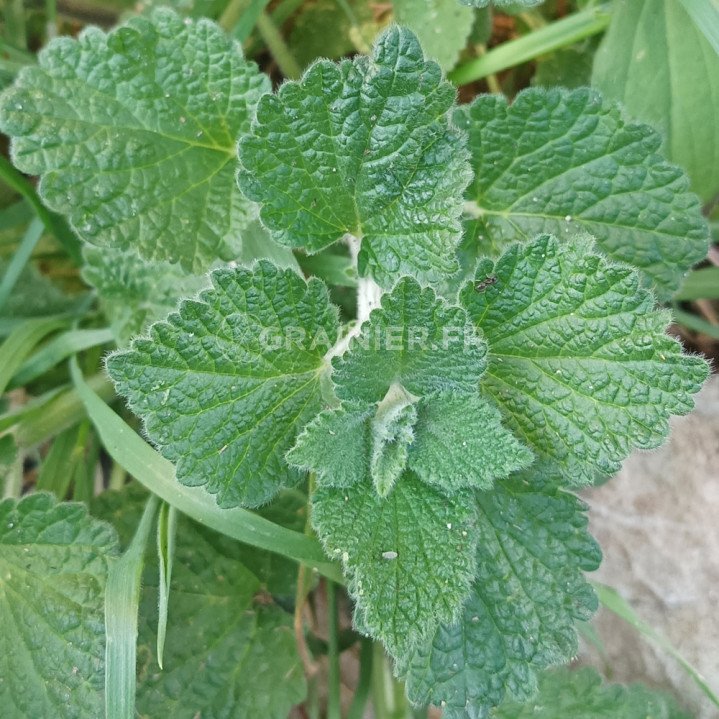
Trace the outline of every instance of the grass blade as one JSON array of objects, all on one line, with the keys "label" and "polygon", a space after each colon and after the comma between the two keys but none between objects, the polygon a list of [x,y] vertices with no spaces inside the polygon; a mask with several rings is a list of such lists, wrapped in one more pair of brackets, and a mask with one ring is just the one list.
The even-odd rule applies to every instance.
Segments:
[{"label": "grass blade", "polygon": [[[87,416],[86,408],[75,388],[59,387],[50,391],[18,410],[0,417],[0,431],[15,427],[14,434],[19,447],[30,449],[55,436],[77,423]],[[87,381],[93,390],[105,401],[110,401],[114,396],[114,388],[104,374],[96,374]]]},{"label": "grass blade", "polygon": [[172,563],[174,554],[177,518],[177,509],[163,502],[158,516],[157,537],[157,543],[159,574],[158,625],[157,632],[157,655],[159,668],[163,669],[163,656],[167,625],[168,609],[172,570]]},{"label": "grass blade", "polygon": [[76,448],[80,434],[80,425],[78,424],[59,434],[53,442],[47,455],[41,464],[36,485],[36,490],[44,490],[53,492],[61,502],[66,497],[76,466],[78,459]]},{"label": "grass blade", "polygon": [[4,393],[12,377],[38,343],[49,334],[65,325],[68,320],[50,319],[26,320],[15,328],[0,347],[0,396]]},{"label": "grass blade", "polygon": [[338,631],[339,633],[339,615],[337,597],[337,585],[329,580],[326,584],[328,613],[328,684],[327,719],[341,719],[341,682]]},{"label": "grass blade", "polygon": [[73,233],[63,218],[47,209],[40,199],[31,183],[20,173],[14,167],[4,156],[0,155],[0,179],[26,199],[32,207],[36,214],[47,230],[55,236],[69,255],[77,265],[82,265],[81,246],[80,240]]},{"label": "grass blade", "polygon": [[39,219],[35,218],[31,222],[11,260],[7,267],[5,274],[0,284],[0,310],[4,306],[37,244],[43,233],[44,227],[42,223]]},{"label": "grass blade", "polygon": [[106,588],[105,607],[106,637],[105,664],[105,719],[135,719],[136,668],[136,645],[138,630],[138,612],[141,576],[144,560],[144,552],[158,503],[158,498],[151,494],[133,539],[125,553],[110,564]]},{"label": "grass blade", "polygon": [[709,686],[705,679],[678,651],[671,643],[640,618],[626,600],[612,587],[598,583],[592,582],[594,588],[602,605],[636,629],[640,634],[649,639],[677,661],[687,674],[715,706],[719,707],[719,698]]},{"label": "grass blade", "polygon": [[575,13],[519,38],[502,44],[481,56],[461,65],[448,74],[448,79],[458,86],[464,85],[509,68],[514,67],[537,57],[576,43],[585,38],[600,33],[608,26],[610,18],[609,6],[605,4]]},{"label": "grass blade", "polygon": [[719,267],[708,267],[692,271],[687,277],[683,285],[675,296],[675,300],[680,301],[690,301],[700,299],[719,299]]},{"label": "grass blade", "polygon": [[366,712],[366,706],[369,698],[372,681],[372,669],[374,653],[373,641],[366,637],[361,638],[359,678],[354,697],[347,715],[347,719],[364,719]]},{"label": "grass blade", "polygon": [[112,342],[114,338],[111,330],[107,328],[101,329],[76,329],[68,331],[55,338],[25,362],[15,375],[10,384],[11,388],[23,386],[36,379],[47,371],[72,355],[91,348]]},{"label": "grass blade", "polygon": [[717,54],[719,54],[719,0],[680,0],[685,10],[690,16],[698,28],[705,36],[714,49]]},{"label": "grass blade", "polygon": [[198,522],[241,542],[280,554],[315,569],[328,578],[340,583],[344,581],[339,567],[327,559],[318,541],[305,535],[278,525],[250,511],[239,508],[222,509],[204,488],[186,486],[176,480],[174,466],[151,447],[100,399],[85,382],[74,358],[71,362],[71,373],[78,392],[105,448],[111,457],[150,491]]},{"label": "grass blade", "polygon": [[673,319],[678,323],[689,329],[702,333],[714,339],[719,339],[719,326],[714,325],[698,316],[680,309],[675,306],[672,309]]}]

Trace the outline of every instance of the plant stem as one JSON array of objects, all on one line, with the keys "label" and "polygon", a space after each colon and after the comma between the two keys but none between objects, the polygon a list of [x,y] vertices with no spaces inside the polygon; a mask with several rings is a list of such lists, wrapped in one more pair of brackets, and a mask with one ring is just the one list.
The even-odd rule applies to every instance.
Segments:
[{"label": "plant stem", "polygon": [[459,86],[467,84],[556,50],[573,44],[585,38],[602,32],[608,26],[610,19],[609,5],[604,4],[597,7],[589,8],[552,23],[536,31],[514,40],[502,44],[483,55],[460,66],[448,74],[448,78],[455,84]]},{"label": "plant stem", "polygon": [[341,719],[341,695],[339,649],[339,616],[337,598],[337,587],[334,582],[327,580],[326,584],[328,613],[328,692],[327,719]]},{"label": "plant stem", "polygon": [[266,44],[272,56],[283,75],[289,79],[298,79],[301,75],[301,69],[288,47],[273,21],[266,12],[262,12],[257,19],[257,28],[260,35]]}]

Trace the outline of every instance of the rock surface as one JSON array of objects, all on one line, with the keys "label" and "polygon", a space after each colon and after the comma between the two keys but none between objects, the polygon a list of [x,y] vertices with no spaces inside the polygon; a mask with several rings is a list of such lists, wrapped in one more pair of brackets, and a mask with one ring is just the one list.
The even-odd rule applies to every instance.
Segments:
[{"label": "rock surface", "polygon": [[[714,691],[719,690],[719,377],[713,376],[697,399],[696,409],[690,416],[674,419],[670,441],[658,451],[636,453],[627,460],[621,473],[605,485],[583,493],[590,504],[591,530],[602,546],[605,560],[592,579],[615,587],[645,621],[670,640],[680,653],[701,672]],[[639,681],[673,690],[684,706],[696,713],[697,719],[716,719],[719,710],[703,695],[674,659],[648,642],[616,616],[602,608],[594,624],[604,644],[606,656],[602,659],[594,648],[584,647],[581,659],[603,671],[611,670],[610,679],[622,682]]]}]

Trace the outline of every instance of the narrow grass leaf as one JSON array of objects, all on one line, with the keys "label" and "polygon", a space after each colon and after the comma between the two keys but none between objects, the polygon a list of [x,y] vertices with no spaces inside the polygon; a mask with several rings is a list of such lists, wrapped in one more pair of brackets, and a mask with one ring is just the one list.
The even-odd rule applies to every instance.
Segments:
[{"label": "narrow grass leaf", "polygon": [[42,339],[65,324],[67,320],[55,318],[27,320],[13,329],[0,348],[0,396],[4,393],[11,379],[26,358]]},{"label": "narrow grass leaf", "polygon": [[10,382],[10,388],[21,387],[36,379],[55,366],[72,355],[88,349],[112,342],[114,337],[112,331],[108,328],[100,329],[76,329],[70,330],[54,338],[31,357],[25,361]]},{"label": "narrow grass leaf", "polygon": [[135,715],[136,669],[136,648],[138,629],[138,611],[141,579],[145,548],[158,503],[157,496],[150,495],[134,537],[124,555],[110,564],[107,580],[105,602],[106,639],[105,658],[105,719],[133,719]]},{"label": "narrow grass leaf", "polygon": [[158,608],[157,650],[158,666],[163,669],[163,656],[167,625],[169,597],[172,573],[172,564],[174,555],[177,519],[177,512],[176,508],[166,503],[162,503],[158,516],[157,537],[158,567],[159,571],[158,584],[159,589]]},{"label": "narrow grass leaf", "polygon": [[0,284],[0,310],[3,306],[16,284],[33,251],[42,235],[44,227],[42,223],[39,219],[34,219],[30,224],[8,266]]}]

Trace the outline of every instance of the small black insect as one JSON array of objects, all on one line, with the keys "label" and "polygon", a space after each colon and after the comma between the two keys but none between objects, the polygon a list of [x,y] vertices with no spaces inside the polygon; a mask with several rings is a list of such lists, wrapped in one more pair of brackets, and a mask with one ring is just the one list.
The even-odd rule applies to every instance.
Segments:
[{"label": "small black insect", "polygon": [[496,276],[489,276],[484,279],[475,283],[474,288],[476,292],[482,292],[490,286],[496,284],[497,280]]}]

